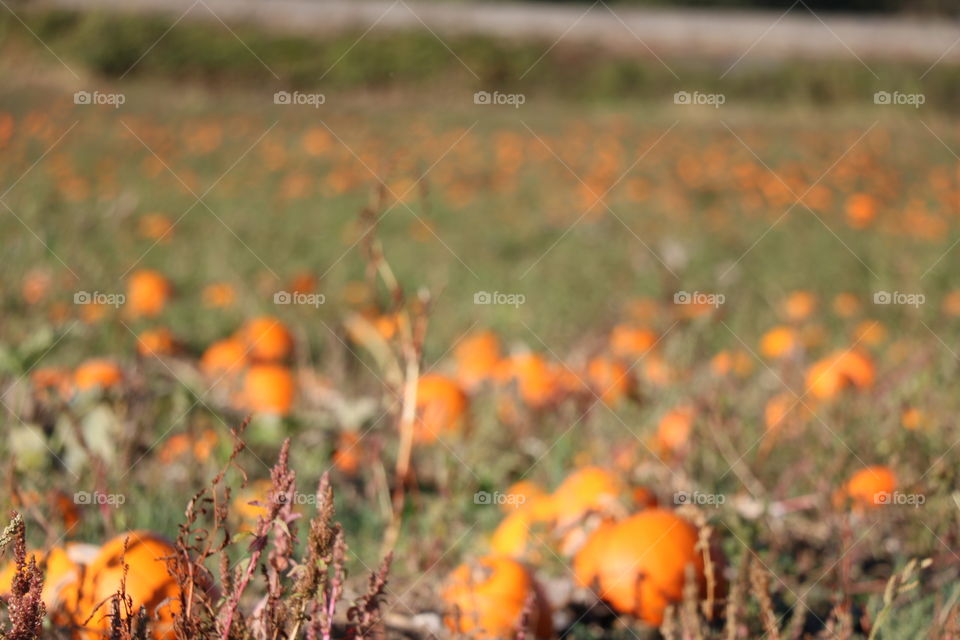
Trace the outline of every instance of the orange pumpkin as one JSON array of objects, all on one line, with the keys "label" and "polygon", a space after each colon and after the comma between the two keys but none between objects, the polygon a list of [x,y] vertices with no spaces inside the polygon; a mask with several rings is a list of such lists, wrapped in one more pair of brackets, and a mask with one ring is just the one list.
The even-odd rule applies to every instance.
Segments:
[{"label": "orange pumpkin", "polygon": [[[175,547],[159,536],[147,531],[132,531],[120,535],[105,543],[86,571],[81,583],[74,618],[77,625],[90,618],[86,628],[91,630],[80,635],[87,640],[99,640],[110,627],[112,610],[111,600],[119,591],[125,564],[129,567],[126,578],[126,595],[132,599],[134,613],[143,605],[146,609],[150,621],[151,637],[157,640],[172,640],[175,636],[172,626],[174,616],[179,610],[179,587],[168,571],[167,559],[176,553]],[[124,554],[125,540],[128,548]]]},{"label": "orange pumpkin", "polygon": [[526,556],[529,550],[531,539],[530,529],[534,522],[529,509],[519,509],[510,513],[505,517],[494,531],[491,537],[490,544],[491,549],[495,554],[518,558]]},{"label": "orange pumpkin", "polygon": [[619,478],[608,470],[594,466],[588,466],[575,471],[564,480],[550,497],[558,526],[566,526],[578,520],[590,512],[604,512],[615,504],[623,487]]},{"label": "orange pumpkin", "polygon": [[293,375],[287,367],[273,364],[258,364],[253,366],[247,371],[244,381],[244,403],[248,409],[255,412],[285,415],[291,410],[295,393],[295,385]]},{"label": "orange pumpkin", "polygon": [[137,341],[137,347],[138,353],[142,356],[155,356],[170,355],[175,352],[176,344],[176,339],[170,330],[166,328],[159,328],[151,330],[146,330],[139,335]]},{"label": "orange pumpkin", "polygon": [[135,317],[145,316],[150,317],[158,315],[165,307],[172,293],[172,287],[166,277],[156,271],[150,270],[140,270],[133,273],[128,280],[126,306],[130,313]]},{"label": "orange pumpkin", "polygon": [[846,213],[848,222],[852,228],[865,228],[876,217],[879,206],[878,201],[872,195],[861,193],[850,195],[846,202]]},{"label": "orange pumpkin", "polygon": [[34,391],[41,395],[48,392],[58,394],[62,397],[68,397],[72,391],[72,383],[70,372],[63,368],[57,367],[41,367],[33,370],[30,374],[30,380]]},{"label": "orange pumpkin", "polygon": [[575,554],[571,566],[576,582],[582,587],[592,587],[598,578],[602,560],[610,535],[615,528],[616,524],[614,520],[604,520],[590,533],[583,544]]},{"label": "orange pumpkin", "polygon": [[525,480],[521,480],[508,487],[505,492],[507,498],[500,507],[506,512],[529,508],[537,501],[545,497],[547,495],[540,486],[531,481]]},{"label": "orange pumpkin", "polygon": [[856,509],[870,508],[890,504],[890,496],[897,488],[897,481],[895,473],[888,466],[876,465],[864,468],[853,474],[847,482],[840,498],[846,498],[852,501]]},{"label": "orange pumpkin", "polygon": [[653,331],[628,325],[617,325],[612,330],[609,339],[610,351],[616,356],[624,358],[637,358],[642,356],[657,343],[658,337]]},{"label": "orange pumpkin", "polygon": [[806,291],[795,291],[790,294],[784,302],[783,309],[784,313],[788,319],[795,322],[799,322],[805,320],[813,314],[817,307],[817,298],[813,293]]},{"label": "orange pumpkin", "polygon": [[[661,509],[646,510],[618,523],[606,532],[602,529],[600,547],[593,559],[600,597],[607,601],[619,612],[632,614],[654,626],[662,624],[666,607],[682,599],[687,567],[692,567],[697,580],[702,586],[704,577],[702,553],[697,550],[698,532],[693,525],[671,512]],[[582,578],[590,578],[590,562],[582,572]]]},{"label": "orange pumpkin", "polygon": [[442,434],[453,432],[461,428],[465,419],[468,403],[467,395],[454,379],[438,374],[426,374],[418,380],[416,404],[417,413],[414,426],[415,439],[422,443],[434,442]]},{"label": "orange pumpkin", "polygon": [[241,328],[239,335],[248,349],[252,359],[265,362],[277,362],[285,359],[291,354],[293,347],[293,339],[291,333],[279,319],[267,316],[252,319]]},{"label": "orange pumpkin", "polygon": [[202,292],[202,299],[205,306],[211,308],[225,308],[233,305],[236,298],[236,294],[232,285],[228,283],[221,282],[208,284]]},{"label": "orange pumpkin", "polygon": [[468,389],[474,388],[494,376],[497,366],[501,359],[499,338],[491,331],[479,331],[465,338],[455,347],[453,356],[457,367],[457,379]]},{"label": "orange pumpkin", "polygon": [[200,366],[204,374],[211,377],[222,376],[239,373],[247,363],[247,349],[243,342],[234,338],[227,338],[215,342],[206,349],[201,357]]},{"label": "orange pumpkin", "polygon": [[837,352],[812,364],[807,370],[806,383],[808,393],[819,399],[828,399],[834,397],[845,388],[852,386],[862,390],[871,387],[875,378],[873,362],[864,353],[852,351]]},{"label": "orange pumpkin", "polygon": [[839,317],[848,318],[857,314],[860,308],[860,301],[853,293],[840,293],[835,296],[833,302],[833,310]]},{"label": "orange pumpkin", "polygon": [[339,435],[337,444],[332,455],[332,460],[335,467],[345,474],[351,476],[355,475],[359,469],[363,456],[363,451],[360,435],[353,431],[344,431]]},{"label": "orange pumpkin", "polygon": [[525,353],[512,356],[499,364],[497,378],[503,382],[514,382],[524,403],[531,408],[542,408],[551,402],[557,394],[556,368],[550,366],[542,356],[532,353]]},{"label": "orange pumpkin", "polygon": [[665,452],[677,452],[687,444],[692,429],[695,412],[694,408],[690,406],[680,406],[664,414],[659,422],[656,436],[657,442]]},{"label": "orange pumpkin", "polygon": [[[27,562],[32,558],[44,572],[44,581],[41,596],[48,611],[52,611],[57,606],[61,599],[61,593],[68,584],[79,579],[82,572],[82,561],[90,559],[92,546],[76,543],[68,543],[63,547],[53,547],[49,552],[31,551],[27,553]],[[4,567],[0,574],[0,596],[8,595],[12,588],[12,583],[16,570],[16,563],[11,560]]]},{"label": "orange pumpkin", "polygon": [[589,362],[587,370],[587,378],[596,395],[608,406],[614,406],[632,391],[632,378],[628,369],[621,363],[598,355]]},{"label": "orange pumpkin", "polygon": [[448,579],[442,595],[449,610],[444,620],[451,631],[480,639],[493,639],[513,637],[520,623],[523,610],[529,597],[534,597],[533,611],[530,616],[530,627],[536,638],[545,639],[553,636],[550,608],[539,586],[525,566],[513,559],[503,556],[486,556],[471,564],[464,564],[455,569]]},{"label": "orange pumpkin", "polygon": [[760,342],[760,351],[765,357],[773,359],[786,357],[795,351],[800,341],[794,328],[783,326],[779,326],[770,330],[763,335]]},{"label": "orange pumpkin", "polygon": [[119,367],[111,361],[106,359],[92,359],[84,362],[74,371],[74,386],[81,391],[87,391],[95,388],[106,389],[118,386],[123,382],[123,375]]}]

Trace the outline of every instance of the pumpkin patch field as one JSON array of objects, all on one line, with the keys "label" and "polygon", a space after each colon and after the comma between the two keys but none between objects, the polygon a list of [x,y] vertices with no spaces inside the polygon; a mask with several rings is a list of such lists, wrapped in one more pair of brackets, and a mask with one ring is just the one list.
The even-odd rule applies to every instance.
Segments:
[{"label": "pumpkin patch field", "polygon": [[[666,77],[656,58],[636,62],[638,91],[565,94],[564,47],[529,56],[531,84],[501,78],[517,50],[460,39],[420,60],[417,45],[392,34],[398,77],[375,34],[323,74],[290,39],[173,63],[177,50],[141,44],[134,20],[115,51],[91,50],[84,31],[62,14],[5,21],[0,41],[0,461],[0,638],[324,638],[724,638],[960,638],[960,278],[960,128],[945,90],[957,68],[853,60],[812,68],[757,96],[737,73],[702,90],[683,81],[713,73],[681,60]],[[908,77],[910,96],[931,85],[929,104],[886,103],[873,95]],[[621,73],[625,62],[595,62],[590,77]],[[129,74],[106,63],[122,54],[135,60]],[[785,67],[742,72],[789,76]]]}]

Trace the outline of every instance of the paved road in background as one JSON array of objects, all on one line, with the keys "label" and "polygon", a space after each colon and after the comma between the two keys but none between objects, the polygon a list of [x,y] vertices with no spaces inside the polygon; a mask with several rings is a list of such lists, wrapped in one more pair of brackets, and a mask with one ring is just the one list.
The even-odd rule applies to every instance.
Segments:
[{"label": "paved road in background", "polygon": [[221,20],[227,23],[253,21],[269,28],[305,34],[348,30],[429,29],[442,39],[445,35],[470,33],[570,43],[590,43],[635,55],[685,55],[734,62],[741,58],[744,65],[773,58],[859,58],[868,64],[870,59],[905,59],[929,63],[960,60],[960,23],[945,18],[921,20],[890,17],[862,17],[813,14],[799,2],[788,12],[733,12],[614,8],[600,2],[593,5],[566,5],[465,2],[438,4],[400,0],[42,0],[31,4],[87,9],[97,7],[126,11],[164,12],[178,18]]}]

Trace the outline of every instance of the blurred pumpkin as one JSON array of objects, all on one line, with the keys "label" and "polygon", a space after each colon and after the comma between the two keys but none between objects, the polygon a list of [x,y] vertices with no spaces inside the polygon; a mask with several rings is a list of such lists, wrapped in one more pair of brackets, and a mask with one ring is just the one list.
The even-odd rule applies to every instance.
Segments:
[{"label": "blurred pumpkin", "polygon": [[235,338],[226,338],[212,343],[204,352],[201,358],[200,367],[204,374],[211,377],[239,373],[247,363],[247,347],[239,340]]},{"label": "blurred pumpkin", "polygon": [[860,301],[853,293],[840,293],[835,296],[833,302],[833,308],[835,313],[839,316],[844,318],[848,318],[852,317],[858,313],[860,309]]},{"label": "blurred pumpkin", "polygon": [[173,628],[173,619],[179,610],[179,588],[175,579],[169,574],[167,558],[176,555],[176,549],[162,537],[148,531],[133,531],[119,535],[105,543],[87,569],[79,586],[70,597],[76,600],[73,618],[75,624],[79,624],[90,618],[81,637],[87,640],[98,640],[110,629],[112,610],[111,601],[119,590],[124,574],[124,565],[128,566],[126,578],[126,594],[132,601],[134,614],[141,606],[145,606],[150,624],[150,637],[156,640],[171,640],[176,637]]},{"label": "blurred pumpkin", "polygon": [[620,479],[612,472],[596,466],[588,466],[573,472],[559,485],[552,495],[554,515],[558,525],[562,527],[577,521],[591,511],[605,512],[615,505],[623,488]]},{"label": "blurred pumpkin", "polygon": [[239,491],[231,503],[231,514],[235,515],[241,519],[240,531],[253,531],[260,517],[265,517],[269,514],[268,507],[270,494],[273,489],[273,485],[271,479],[256,479]]},{"label": "blurred pumpkin", "polygon": [[593,587],[598,578],[602,560],[611,534],[614,530],[616,525],[615,521],[607,519],[600,522],[596,528],[590,533],[581,547],[576,551],[571,566],[576,583],[583,587]]},{"label": "blurred pumpkin", "polygon": [[530,529],[533,524],[533,519],[528,509],[518,509],[508,514],[495,529],[491,537],[490,548],[496,554],[516,558],[522,558],[528,554],[531,536]]},{"label": "blurred pumpkin", "polygon": [[220,376],[239,373],[247,363],[247,347],[239,340],[235,338],[226,338],[212,343],[203,353],[200,363],[201,370],[208,376]]},{"label": "blurred pumpkin", "polygon": [[218,283],[211,283],[204,288],[202,294],[202,299],[205,306],[209,308],[225,308],[233,305],[236,298],[235,290],[231,284],[222,282]]},{"label": "blurred pumpkin", "polygon": [[172,293],[172,286],[165,276],[155,270],[138,270],[132,274],[128,280],[127,288],[126,307],[134,317],[154,317],[163,311]]},{"label": "blurred pumpkin", "polygon": [[905,407],[901,413],[901,425],[906,429],[912,431],[920,430],[926,428],[930,425],[930,420],[928,415],[922,410],[916,407]]},{"label": "blurred pumpkin", "polygon": [[892,469],[883,465],[869,466],[854,473],[844,486],[842,494],[839,496],[839,500],[849,499],[853,504],[855,509],[870,508],[890,504],[890,496],[897,488],[897,481],[896,476]]},{"label": "blurred pumpkin", "polygon": [[866,227],[876,217],[879,206],[878,201],[872,195],[861,193],[856,193],[849,196],[845,205],[845,209],[848,222],[850,226],[858,229]]},{"label": "blurred pumpkin", "polygon": [[33,370],[30,374],[31,385],[35,392],[41,395],[48,393],[53,393],[65,398],[71,394],[73,382],[69,371],[60,367],[41,367]]},{"label": "blurred pumpkin", "polygon": [[788,295],[783,305],[783,312],[788,319],[795,322],[799,322],[807,319],[816,311],[817,305],[817,299],[815,295],[808,291],[794,291]]},{"label": "blurred pumpkin", "polygon": [[442,596],[448,610],[444,620],[451,631],[480,639],[494,639],[512,637],[516,634],[528,598],[533,597],[533,608],[529,619],[531,630],[537,639],[545,639],[553,636],[551,613],[547,602],[540,588],[524,565],[506,556],[485,556],[470,564],[464,564],[455,569],[449,577],[443,590]]},{"label": "blurred pumpkin", "polygon": [[143,215],[138,222],[138,232],[142,237],[153,240],[157,242],[169,242],[175,223],[167,216],[161,213],[149,213]]},{"label": "blurred pumpkin", "polygon": [[506,498],[501,507],[505,512],[509,512],[520,509],[529,508],[539,500],[546,496],[546,492],[537,484],[531,481],[525,480],[521,480],[508,487],[505,492]]},{"label": "blurred pumpkin", "polygon": [[253,360],[267,362],[275,362],[284,360],[291,354],[293,347],[293,338],[286,326],[277,318],[266,316],[250,319],[240,330],[238,335],[245,344]]},{"label": "blurred pumpkin", "polygon": [[581,570],[581,578],[591,578],[591,565],[595,568],[593,572],[599,585],[598,595],[610,603],[620,613],[632,614],[653,626],[661,626],[667,606],[681,601],[687,568],[692,567],[697,584],[704,585],[704,563],[702,553],[697,550],[698,532],[692,524],[671,512],[661,509],[648,509],[616,524],[608,531],[600,529],[600,539],[595,557],[586,562],[586,568]]},{"label": "blurred pumpkin", "polygon": [[605,405],[614,406],[632,391],[632,380],[629,370],[620,362],[601,356],[590,359],[587,369],[587,377],[594,392]]},{"label": "blurred pumpkin", "polygon": [[295,393],[295,385],[293,376],[290,370],[285,366],[273,364],[255,364],[248,369],[245,376],[243,388],[243,403],[246,408],[254,412],[285,415],[291,410]]},{"label": "blurred pumpkin", "polygon": [[658,425],[656,439],[661,449],[667,452],[675,452],[685,447],[689,439],[692,429],[695,412],[694,407],[685,405],[674,408],[663,415]]},{"label": "blurred pumpkin", "polygon": [[[66,585],[79,579],[83,569],[82,562],[91,559],[92,546],[79,543],[68,543],[62,547],[56,546],[46,552],[32,551],[27,552],[27,563],[32,558],[43,571],[44,579],[41,596],[48,611],[52,611],[59,604],[62,592]],[[17,564],[11,559],[0,572],[0,596],[10,595]]]},{"label": "blurred pumpkin", "polygon": [[861,390],[870,388],[873,384],[875,375],[872,361],[865,354],[851,350],[835,353],[814,363],[808,368],[806,376],[806,386],[809,394],[819,399],[827,399],[835,397],[838,393],[849,386],[853,386]]},{"label": "blurred pumpkin", "polygon": [[464,387],[471,389],[488,380],[494,376],[501,358],[499,338],[491,331],[487,330],[474,333],[460,341],[455,348],[453,354],[457,369],[457,378]]},{"label": "blurred pumpkin", "polygon": [[123,382],[123,375],[119,367],[112,361],[105,359],[90,359],[81,364],[74,372],[74,386],[81,391],[85,391],[97,388],[102,389],[107,389],[118,386]]},{"label": "blurred pumpkin", "polygon": [[609,348],[613,355],[624,358],[637,358],[643,356],[657,343],[658,337],[653,331],[629,325],[622,324],[614,327],[609,338]]},{"label": "blurred pumpkin", "polygon": [[163,327],[141,332],[137,339],[137,349],[139,354],[144,357],[153,356],[161,356],[173,354],[176,348],[176,340],[173,334],[169,329]]},{"label": "blurred pumpkin", "polygon": [[332,454],[332,461],[335,467],[346,475],[352,476],[356,474],[360,467],[363,452],[360,435],[353,431],[344,431],[339,434],[336,446]]},{"label": "blurred pumpkin", "polygon": [[557,382],[554,368],[550,366],[544,358],[538,354],[532,353],[524,353],[511,356],[500,363],[497,377],[501,382],[510,383],[515,383],[521,398],[528,407],[536,409],[544,407],[555,398],[557,391]]},{"label": "blurred pumpkin", "polygon": [[463,426],[468,406],[468,398],[458,382],[451,378],[440,374],[427,374],[418,379],[416,403],[417,413],[414,426],[415,439],[422,443],[432,443],[441,435],[459,430]]},{"label": "blurred pumpkin", "polygon": [[778,326],[766,332],[762,337],[760,343],[760,350],[763,355],[768,358],[774,359],[786,357],[796,350],[799,340],[796,332],[792,327],[782,326]]}]

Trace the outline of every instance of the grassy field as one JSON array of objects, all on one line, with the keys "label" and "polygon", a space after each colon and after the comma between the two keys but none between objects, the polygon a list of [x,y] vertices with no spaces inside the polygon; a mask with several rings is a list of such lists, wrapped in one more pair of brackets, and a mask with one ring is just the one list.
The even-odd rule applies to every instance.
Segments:
[{"label": "grassy field", "polygon": [[[744,610],[724,637],[776,637],[763,618],[772,611],[784,637],[949,637],[957,623],[956,372],[960,289],[955,281],[960,138],[949,93],[919,108],[873,104],[874,82],[841,64],[791,85],[786,68],[762,72],[793,88],[768,99],[734,87],[721,107],[676,105],[671,94],[695,85],[663,83],[648,95],[604,89],[573,97],[547,77],[525,94],[511,84],[458,79],[446,55],[433,71],[396,57],[425,76],[416,82],[391,82],[389,55],[359,80],[340,75],[328,84],[265,82],[253,72],[215,74],[168,43],[121,79],[137,45],[116,65],[85,50],[58,63],[9,21],[0,98],[0,236],[5,260],[0,319],[4,438],[0,447],[8,477],[3,506],[24,511],[31,547],[103,541],[124,531],[145,528],[174,539],[188,499],[224,467],[234,446],[229,433],[252,411],[242,394],[198,364],[206,348],[257,316],[276,316],[292,334],[296,396],[283,417],[256,411],[226,481],[237,493],[244,478],[265,479],[287,437],[299,489],[309,495],[329,469],[347,541],[352,594],[389,546],[395,554],[384,605],[392,631],[415,614],[444,613],[441,585],[456,565],[487,553],[503,512],[474,498],[477,491],[503,494],[519,479],[553,490],[577,469],[594,464],[617,476],[624,497],[640,486],[711,531],[726,560],[725,578]],[[496,332],[504,355],[534,352],[552,367],[549,402],[531,402],[500,373],[470,391],[467,418],[432,442],[415,443],[408,481],[397,482],[404,383],[393,363],[407,363],[404,321],[425,327],[421,369],[461,377],[456,348],[482,329]],[[547,589],[558,628],[574,637],[634,637],[646,627],[628,614],[615,621],[586,589],[574,590],[564,532],[543,524],[520,554]],[[106,391],[53,392],[38,382],[38,371],[72,371],[89,358],[110,358],[124,379]],[[849,478],[872,464],[891,468],[902,504],[880,506],[843,500]],[[172,283],[172,296],[157,314],[132,312],[130,279],[141,270],[158,270]],[[771,601],[737,591],[737,570],[753,555],[768,574]],[[887,581],[912,559],[930,558],[915,588],[883,597]],[[406,298],[377,280],[367,248],[377,238]],[[616,326],[648,330],[656,339],[640,350],[619,350],[609,337]],[[138,351],[138,335],[168,328],[178,344],[159,356]],[[474,104],[474,90],[523,94],[521,106]],[[275,104],[276,90],[323,96],[322,106]],[[671,436],[663,418],[678,408],[691,416],[690,431]],[[120,506],[75,504],[77,491],[122,497]],[[297,290],[319,304],[276,304],[276,293]],[[105,301],[127,296],[118,306],[76,304],[79,291]],[[75,90],[89,93],[120,104],[75,104]],[[820,361],[838,376],[827,384],[810,373]],[[677,494],[709,496],[712,503],[677,505]],[[30,22],[48,36],[60,25],[50,17]],[[943,69],[930,82],[946,88],[957,70]],[[359,465],[336,464],[336,451],[355,453]],[[248,553],[243,536],[231,558],[242,563]],[[885,78],[908,77],[913,70],[884,68]],[[202,455],[190,447],[208,436],[212,447]],[[364,338],[360,317],[382,329]],[[57,491],[69,496],[69,509],[51,500]],[[703,631],[722,633],[724,615]],[[254,525],[232,515],[233,531]],[[850,374],[841,356],[860,357]]]}]

